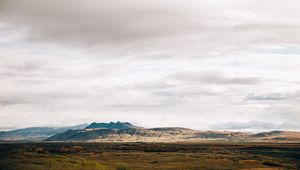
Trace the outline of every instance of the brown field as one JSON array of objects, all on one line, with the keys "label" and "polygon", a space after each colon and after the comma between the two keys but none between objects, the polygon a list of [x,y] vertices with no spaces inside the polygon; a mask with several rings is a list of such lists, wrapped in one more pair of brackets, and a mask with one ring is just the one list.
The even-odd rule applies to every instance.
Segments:
[{"label": "brown field", "polygon": [[13,169],[27,170],[68,169],[88,170],[93,169],[141,170],[165,170],[187,169],[196,170],[241,169],[263,170],[296,169],[300,168],[300,144],[258,143],[4,143],[0,145],[0,170],[15,170]]}]

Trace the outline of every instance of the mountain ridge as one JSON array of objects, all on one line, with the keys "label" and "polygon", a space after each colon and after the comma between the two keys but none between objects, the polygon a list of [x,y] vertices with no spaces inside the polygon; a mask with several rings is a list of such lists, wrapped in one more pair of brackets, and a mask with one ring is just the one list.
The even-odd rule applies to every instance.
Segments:
[{"label": "mountain ridge", "polygon": [[98,123],[94,122],[87,126],[86,129],[122,129],[137,128],[137,126],[135,126],[128,122],[123,122],[117,121],[116,123],[112,122],[108,123]]},{"label": "mountain ridge", "polygon": [[85,128],[88,124],[81,124],[79,125],[72,126],[58,127],[30,127],[26,128],[18,129],[7,131],[0,131],[0,140],[3,141],[18,141],[22,140],[37,141],[46,139],[56,134],[65,132],[66,131],[70,129],[76,130]]},{"label": "mountain ridge", "polygon": [[128,122],[124,122],[96,123],[94,122],[88,126],[84,129],[76,130],[69,130],[65,132],[54,135],[44,141],[69,141],[92,142],[192,142],[215,141],[222,141],[245,142],[300,142],[300,132],[279,131],[275,131],[256,133],[255,134],[246,132],[218,131],[203,131],[180,127],[166,127],[146,128],[135,126]]},{"label": "mountain ridge", "polygon": [[82,142],[192,142],[215,141],[253,142],[300,142],[300,132],[292,131],[283,131],[277,130],[265,132],[255,133],[231,131],[204,131],[181,127],[163,127],[147,128],[136,126],[128,122],[124,122],[116,121],[118,122],[98,123],[94,122],[90,124],[83,124],[75,126],[61,127],[33,127],[13,130],[11,131],[0,131],[0,141],[55,141],[64,142],[62,141],[75,142],[79,141]]}]

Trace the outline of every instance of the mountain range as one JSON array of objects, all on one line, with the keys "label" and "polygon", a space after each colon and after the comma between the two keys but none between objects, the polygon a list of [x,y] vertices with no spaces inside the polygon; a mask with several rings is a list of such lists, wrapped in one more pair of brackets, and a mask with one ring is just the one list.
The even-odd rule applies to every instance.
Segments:
[{"label": "mountain range", "polygon": [[151,128],[147,128],[139,127],[127,122],[111,122],[109,123],[93,123],[85,128],[77,130],[69,130],[65,132],[54,135],[45,140],[48,141],[69,141],[92,142],[190,142],[213,141],[222,141],[245,142],[300,142],[300,132],[284,131],[276,131],[257,133],[238,132],[224,131],[202,131],[179,127],[169,127]]},{"label": "mountain range", "polygon": [[65,142],[63,141],[72,142],[200,142],[211,141],[215,142],[219,141],[238,142],[300,142],[300,132],[286,131],[275,131],[256,133],[221,131],[204,131],[196,130],[180,127],[170,127],[146,128],[133,125],[127,122],[123,122],[97,123],[95,122],[88,125],[87,124],[69,127],[52,128],[48,127],[36,127],[16,130],[12,131],[0,132],[0,140],[5,141],[42,140],[49,142]]},{"label": "mountain range", "polygon": [[73,126],[59,127],[31,127],[22,129],[18,129],[9,131],[0,131],[0,141],[34,141],[43,140],[48,138],[56,134],[62,133],[68,130],[74,130],[81,129],[85,128],[88,124],[82,124],[80,125]]}]

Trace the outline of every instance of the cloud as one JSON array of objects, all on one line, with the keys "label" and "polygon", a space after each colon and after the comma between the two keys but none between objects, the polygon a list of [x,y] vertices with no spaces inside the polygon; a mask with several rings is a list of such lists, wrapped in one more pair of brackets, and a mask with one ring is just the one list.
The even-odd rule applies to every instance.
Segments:
[{"label": "cloud", "polygon": [[[149,2],[134,0],[125,0],[99,1],[95,0],[81,1],[62,0],[58,1],[34,0],[23,1],[13,0],[2,0],[0,6],[0,21],[17,30],[22,29],[26,35],[22,40],[26,42],[46,42],[71,47],[80,47],[102,57],[108,54],[112,57],[129,56],[149,57],[149,53],[157,52],[159,57],[162,53],[174,57],[197,57],[218,56],[263,46],[268,46],[276,44],[296,45],[300,42],[297,37],[298,25],[300,13],[296,7],[300,2],[293,0],[288,3],[281,0],[276,1],[271,4],[272,8],[261,8],[270,6],[269,1],[254,1],[248,0],[241,2],[236,0],[206,1],[189,0],[184,2],[179,0],[156,0]],[[281,12],[285,10],[290,12]]]},{"label": "cloud", "polygon": [[274,130],[283,130],[300,129],[300,125],[295,123],[290,123],[286,122],[282,123],[276,123],[260,121],[253,121],[249,122],[229,122],[218,124],[212,125],[211,128],[217,130],[242,130],[255,131]]},{"label": "cloud", "polygon": [[[183,4],[178,1],[176,3],[169,1],[162,3],[158,1],[148,2],[142,2],[134,0],[128,0],[124,1],[116,0],[108,2],[104,1],[91,0],[84,2],[78,2],[74,4],[74,1],[64,0],[55,2],[32,0],[26,2],[18,1],[7,1],[3,0],[1,4],[1,11],[0,15],[3,22],[16,27],[25,27],[28,31],[26,41],[33,41],[48,42],[79,46],[80,47],[90,48],[95,46],[105,51],[108,47],[115,46],[121,48],[123,52],[129,46],[132,50],[136,46],[147,51],[147,46],[151,47],[155,46],[155,42],[160,42],[159,46],[166,43],[163,42],[178,36],[184,36],[192,30],[201,29],[203,24],[188,16],[192,13],[187,10],[178,8],[177,3]],[[206,16],[206,13],[200,13],[203,22]],[[183,6],[189,7],[188,4]],[[137,45],[142,43],[142,46]],[[114,48],[115,51],[119,50]]]},{"label": "cloud", "polygon": [[299,98],[300,96],[300,92],[298,91],[294,92],[280,93],[276,93],[260,94],[250,94],[246,96],[245,101],[252,101],[250,100],[257,101],[266,101],[271,100],[269,101],[276,100],[285,100]]},{"label": "cloud", "polygon": [[[290,0],[288,4],[285,0],[274,0],[271,5],[269,0],[200,0],[155,0],[151,1],[127,0],[90,0],[84,1],[62,0],[51,1],[43,0],[0,0],[0,124],[6,127],[40,125],[44,123],[63,124],[67,121],[71,124],[88,122],[117,120],[124,121],[135,121],[142,125],[171,126],[181,125],[198,129],[208,127],[211,122],[227,122],[233,119],[237,122],[245,122],[255,120],[278,122],[299,120],[298,92],[299,88],[299,58],[300,0]],[[168,122],[160,121],[164,117],[169,117]],[[31,117],[40,117],[39,122]]]},{"label": "cloud", "polygon": [[180,71],[182,72],[178,72],[171,75],[169,76],[177,80],[181,81],[185,81],[196,82],[206,84],[229,84],[236,85],[234,84],[241,85],[252,85],[257,84],[261,82],[261,80],[260,78],[252,77],[234,77],[226,76],[223,74],[219,72],[214,72],[196,71]]},{"label": "cloud", "polygon": [[11,97],[2,97],[1,95],[0,102],[0,106],[6,106],[18,104],[24,104],[29,102],[28,99],[22,99]]}]

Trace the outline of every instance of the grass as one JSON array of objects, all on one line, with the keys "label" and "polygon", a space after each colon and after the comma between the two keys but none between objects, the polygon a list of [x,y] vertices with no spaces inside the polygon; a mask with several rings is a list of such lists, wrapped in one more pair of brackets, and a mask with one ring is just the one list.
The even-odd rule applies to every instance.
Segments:
[{"label": "grass", "polygon": [[107,167],[95,161],[88,160],[81,157],[78,157],[67,155],[45,154],[29,152],[16,152],[12,153],[6,155],[8,156],[2,158],[0,161],[0,169],[3,170],[18,170],[16,169],[25,170],[58,170],[62,169],[67,170],[82,170],[86,169],[93,170],[104,170],[108,169]]},{"label": "grass", "polygon": [[189,143],[103,143],[76,143],[76,146],[72,143],[34,143],[32,144],[0,144],[0,170],[13,170],[18,169],[27,170],[45,170],[49,169],[78,170],[96,170],[100,169],[115,170],[165,170],[188,169],[194,170],[199,169],[203,170],[247,169],[263,168],[266,169],[299,169],[300,163],[300,144],[258,144],[252,143],[248,144],[228,143],[211,144],[195,143],[197,144]]},{"label": "grass", "polygon": [[130,170],[130,168],[128,166],[124,165],[118,165],[116,168],[116,170]]},{"label": "grass", "polygon": [[261,164],[268,166],[278,167],[282,167],[283,166],[279,163],[274,161],[266,160],[268,161],[265,161]]}]

